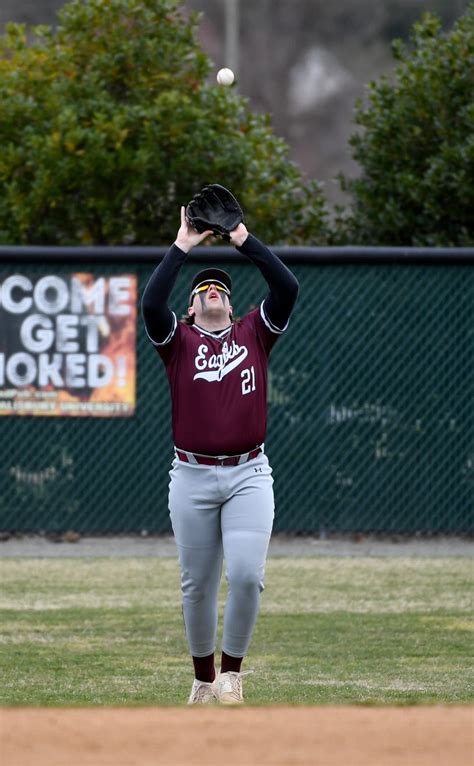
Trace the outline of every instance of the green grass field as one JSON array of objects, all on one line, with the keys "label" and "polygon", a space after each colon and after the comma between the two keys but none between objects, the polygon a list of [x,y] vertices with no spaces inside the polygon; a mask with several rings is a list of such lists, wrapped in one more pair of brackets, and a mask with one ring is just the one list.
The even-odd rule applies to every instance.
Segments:
[{"label": "green grass field", "polygon": [[[472,561],[467,558],[323,558],[270,558],[261,612],[245,668],[256,671],[244,683],[248,704],[293,703],[311,704],[330,703],[400,704],[473,702],[472,654]],[[185,702],[193,679],[181,619],[178,564],[171,558],[30,559],[0,560],[0,705],[173,705]]]}]

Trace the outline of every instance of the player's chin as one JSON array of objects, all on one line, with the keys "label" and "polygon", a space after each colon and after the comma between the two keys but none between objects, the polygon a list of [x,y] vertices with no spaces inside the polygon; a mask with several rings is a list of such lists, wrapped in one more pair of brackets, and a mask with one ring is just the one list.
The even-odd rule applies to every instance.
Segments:
[{"label": "player's chin", "polygon": [[228,321],[228,313],[222,311],[222,307],[215,307],[211,306],[206,312],[207,317],[212,319],[214,321],[220,321],[224,322]]}]

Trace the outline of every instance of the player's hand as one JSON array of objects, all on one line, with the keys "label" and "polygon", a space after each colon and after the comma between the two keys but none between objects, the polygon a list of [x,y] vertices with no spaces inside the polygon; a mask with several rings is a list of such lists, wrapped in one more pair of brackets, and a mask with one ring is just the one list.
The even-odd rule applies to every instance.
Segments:
[{"label": "player's hand", "polygon": [[182,251],[187,253],[195,246],[199,244],[207,237],[214,233],[211,231],[207,231],[200,233],[196,232],[186,219],[185,211],[185,207],[181,205],[181,224],[176,237],[175,243]]},{"label": "player's hand", "polygon": [[235,246],[240,246],[244,243],[248,236],[248,231],[245,225],[241,222],[237,227],[237,228],[230,232],[230,239],[231,243]]}]

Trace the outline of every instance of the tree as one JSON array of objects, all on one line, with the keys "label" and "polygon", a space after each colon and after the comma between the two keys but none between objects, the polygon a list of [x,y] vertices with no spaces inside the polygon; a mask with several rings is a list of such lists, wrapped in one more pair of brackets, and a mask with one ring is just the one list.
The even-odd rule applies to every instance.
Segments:
[{"label": "tree", "polygon": [[399,41],[394,43],[393,50],[397,64],[392,82],[386,77],[370,84],[368,105],[358,104],[355,122],[363,129],[351,137],[354,158],[362,167],[362,177],[352,181],[343,180],[343,187],[353,195],[352,215],[341,224],[342,237],[352,242],[390,245],[461,246],[474,244],[474,3],[448,33],[442,33],[438,18],[427,13],[422,21],[414,25],[411,52]]},{"label": "tree", "polygon": [[156,244],[170,242],[179,224],[179,205],[185,203],[197,189],[211,180],[227,184],[241,200],[254,233],[274,242],[324,242],[326,237],[324,199],[316,182],[303,183],[297,167],[289,161],[287,144],[272,133],[269,116],[251,114],[246,101],[230,90],[205,81],[211,64],[196,42],[197,15],[183,16],[174,0],[74,0],[60,10],[57,27],[35,26],[31,43],[23,25],[10,24],[0,42],[0,242],[21,244]]}]

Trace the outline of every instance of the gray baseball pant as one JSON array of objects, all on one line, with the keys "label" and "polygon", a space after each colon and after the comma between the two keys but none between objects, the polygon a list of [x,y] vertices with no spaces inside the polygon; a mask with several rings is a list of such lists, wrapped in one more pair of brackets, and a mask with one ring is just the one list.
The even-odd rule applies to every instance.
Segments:
[{"label": "gray baseball pant", "polygon": [[274,515],[273,478],[267,457],[262,453],[256,458],[238,466],[209,466],[186,463],[175,459],[170,473],[169,500],[170,515],[180,562],[183,612],[187,639],[191,655],[197,657],[210,656],[216,649],[218,614],[218,595],[224,558],[228,588],[224,614],[222,650],[232,657],[242,657],[246,655],[259,610],[260,595],[264,587],[264,570]]}]

